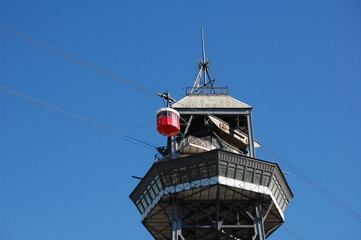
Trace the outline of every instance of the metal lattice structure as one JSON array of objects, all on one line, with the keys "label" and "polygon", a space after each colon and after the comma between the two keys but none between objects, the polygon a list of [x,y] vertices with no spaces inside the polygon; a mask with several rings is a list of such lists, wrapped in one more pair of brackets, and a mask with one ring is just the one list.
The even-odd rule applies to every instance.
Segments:
[{"label": "metal lattice structure", "polygon": [[202,30],[202,53],[203,59],[199,64],[200,70],[193,88],[187,88],[187,96],[174,104],[173,108],[179,113],[182,120],[180,127],[180,135],[173,137],[169,137],[167,146],[159,148],[155,162],[131,194],[130,197],[142,215],[142,222],[155,240],[264,240],[284,223],[284,213],[293,197],[291,190],[286,181],[278,164],[256,158],[255,148],[261,145],[253,138],[252,107],[229,96],[227,88],[214,87],[215,81],[210,80],[209,62],[205,60],[203,36]]}]

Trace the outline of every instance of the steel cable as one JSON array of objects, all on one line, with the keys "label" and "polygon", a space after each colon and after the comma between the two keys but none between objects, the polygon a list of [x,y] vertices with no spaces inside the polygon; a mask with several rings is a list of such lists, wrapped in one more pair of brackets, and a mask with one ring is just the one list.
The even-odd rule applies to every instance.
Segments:
[{"label": "steel cable", "polygon": [[157,93],[140,85],[133,82],[125,79],[109,71],[103,69],[93,64],[73,56],[56,48],[49,45],[43,42],[24,34],[9,28],[2,25],[0,25],[0,28],[4,29],[6,31],[14,34],[22,38],[29,40],[50,50],[56,53],[60,54],[73,61],[80,63],[80,64],[107,76],[132,86],[154,95],[157,95]]},{"label": "steel cable", "polygon": [[[51,105],[40,100],[26,95],[22,93],[13,90],[0,85],[0,89],[4,89],[3,90],[28,100],[44,106],[46,107],[54,110],[61,113],[77,119],[83,122],[85,122],[93,126],[101,129],[116,135],[124,137],[128,139],[128,140],[135,141],[139,144],[141,144],[152,148],[152,150],[158,148],[154,145],[156,144],[151,143],[148,141],[132,135],[126,133],[117,129],[112,128],[102,124],[92,121],[73,113],[71,113],[65,110],[55,106]],[[58,116],[60,115],[55,114]]]},{"label": "steel cable", "polygon": [[359,213],[351,207],[339,199],[328,191],[313,180],[304,174],[295,167],[293,166],[278,155],[262,144],[261,143],[261,147],[267,152],[284,164],[292,171],[302,179],[330,200],[347,213],[352,216],[361,223],[361,214]]}]

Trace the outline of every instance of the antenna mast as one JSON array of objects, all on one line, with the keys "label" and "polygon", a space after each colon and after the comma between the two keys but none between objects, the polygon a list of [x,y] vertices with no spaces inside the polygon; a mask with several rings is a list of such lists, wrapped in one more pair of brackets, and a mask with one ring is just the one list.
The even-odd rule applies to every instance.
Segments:
[{"label": "antenna mast", "polygon": [[[223,90],[219,85],[209,68],[210,64],[210,60],[206,58],[205,46],[204,35],[204,31],[202,27],[201,29],[201,33],[202,55],[202,60],[198,63],[199,69],[195,82],[192,88],[190,93],[193,94],[217,94],[216,88],[217,90],[221,90],[217,92],[220,93],[224,94]],[[219,86],[215,88],[215,83]]]},{"label": "antenna mast", "polygon": [[202,57],[204,63],[206,60],[205,51],[204,36],[204,32],[203,28],[201,28],[201,32],[202,44]]}]

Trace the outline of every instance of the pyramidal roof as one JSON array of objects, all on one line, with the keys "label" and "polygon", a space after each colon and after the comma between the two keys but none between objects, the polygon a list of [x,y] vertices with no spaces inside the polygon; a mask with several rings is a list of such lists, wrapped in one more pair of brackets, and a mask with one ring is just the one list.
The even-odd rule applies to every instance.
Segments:
[{"label": "pyramidal roof", "polygon": [[195,94],[193,95],[189,95],[185,97],[179,101],[173,104],[173,108],[177,109],[186,109],[191,108],[202,109],[208,109],[212,108],[217,109],[251,109],[252,107],[240,101],[225,94],[205,94],[207,95],[199,94]]}]

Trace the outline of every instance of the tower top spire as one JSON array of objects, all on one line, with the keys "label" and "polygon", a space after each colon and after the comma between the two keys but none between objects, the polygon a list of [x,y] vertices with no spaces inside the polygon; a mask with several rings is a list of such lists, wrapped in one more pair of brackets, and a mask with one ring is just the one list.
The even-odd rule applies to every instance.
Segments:
[{"label": "tower top spire", "polygon": [[205,46],[204,35],[204,30],[205,29],[201,28],[201,34],[202,54],[202,58],[200,62],[198,62],[199,70],[195,81],[193,86],[189,92],[187,90],[187,94],[228,94],[228,88],[221,88],[214,76],[210,70],[210,60],[206,58]]},{"label": "tower top spire", "polygon": [[205,50],[204,37],[204,30],[205,29],[201,28],[201,32],[202,46],[202,59],[204,63],[206,60]]}]

